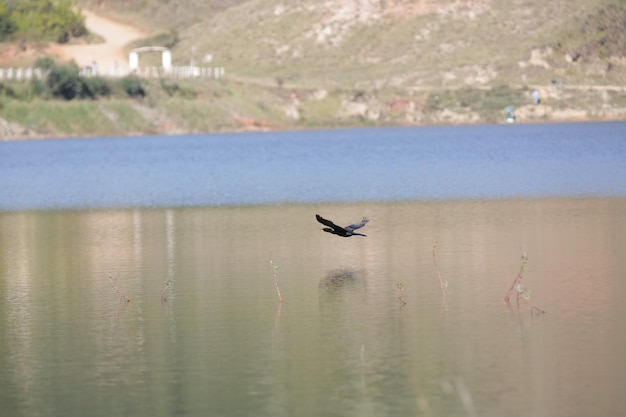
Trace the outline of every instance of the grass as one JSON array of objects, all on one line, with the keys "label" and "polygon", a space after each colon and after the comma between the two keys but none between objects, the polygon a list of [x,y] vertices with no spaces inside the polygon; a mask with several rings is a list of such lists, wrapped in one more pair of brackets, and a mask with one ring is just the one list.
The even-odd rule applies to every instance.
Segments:
[{"label": "grass", "polygon": [[45,134],[54,134],[58,132],[64,132],[70,135],[82,133],[88,131],[97,133],[111,130],[111,122],[91,103],[73,102],[60,106],[57,102],[40,100],[39,99],[27,102],[12,100],[5,101],[0,112],[0,117]]},{"label": "grass", "polygon": [[215,130],[219,131],[228,129],[235,128],[235,123],[229,119],[227,112],[215,105],[210,101],[191,101],[178,98],[174,98],[163,101],[161,105],[174,121],[180,124],[186,124],[190,130],[199,132]]},{"label": "grass", "polygon": [[336,116],[341,106],[341,102],[339,98],[334,96],[318,99],[305,101],[303,105],[300,106],[300,111],[302,119],[302,124],[309,126],[318,126],[336,123]]},{"label": "grass", "polygon": [[129,101],[123,100],[112,100],[106,101],[99,102],[100,106],[104,108],[113,115],[113,121],[120,132],[129,131],[141,131],[147,127],[146,122],[134,108]]},{"label": "grass", "polygon": [[[378,118],[370,119],[345,113],[346,107],[361,90],[329,89],[294,89],[226,81],[192,81],[170,80],[169,94],[156,79],[145,83],[147,94],[143,99],[123,98],[117,95],[96,100],[80,100],[66,101],[22,98],[24,85],[17,83],[0,91],[0,118],[23,127],[39,137],[90,136],[115,136],[129,134],[144,134],[229,131],[245,129],[271,128],[280,129],[354,127],[442,123],[501,123],[504,119],[504,108],[509,105],[518,108],[532,103],[528,87],[513,87],[502,85],[491,88],[466,87],[455,89],[438,88],[408,92],[396,87],[366,92],[366,103],[381,112]],[[582,89],[568,89],[564,87],[542,96],[542,104],[553,111],[571,111],[575,115],[585,114],[590,118],[604,119],[626,114],[626,99],[623,92]],[[287,115],[287,109],[294,106],[293,96],[297,96],[296,109],[300,117],[295,119]],[[550,114],[541,113],[541,120],[550,120]]]},{"label": "grass", "polygon": [[108,136],[113,135],[144,132],[149,129],[150,121],[144,119],[135,111],[128,100],[116,99],[96,101],[87,100],[63,101],[35,99],[31,101],[10,100],[4,99],[0,107],[0,117],[10,122],[16,123],[28,129],[45,136]]},{"label": "grass", "polygon": [[504,85],[500,85],[493,88],[485,89],[481,89],[473,87],[465,87],[458,89],[447,89],[437,90],[429,93],[426,100],[425,109],[425,113],[433,113],[447,109],[459,109],[478,114],[483,121],[490,123],[499,122],[502,118],[504,108],[508,106],[518,107],[528,102],[524,95],[527,91],[527,88],[514,88]]}]

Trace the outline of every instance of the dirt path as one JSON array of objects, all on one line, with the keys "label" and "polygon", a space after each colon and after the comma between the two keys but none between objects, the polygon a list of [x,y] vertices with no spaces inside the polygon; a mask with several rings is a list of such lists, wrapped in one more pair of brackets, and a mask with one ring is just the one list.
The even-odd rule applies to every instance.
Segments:
[{"label": "dirt path", "polygon": [[124,50],[124,46],[130,42],[148,36],[145,33],[134,27],[117,22],[98,15],[90,11],[82,10],[85,17],[85,24],[88,30],[100,36],[104,39],[104,43],[80,45],[67,45],[51,44],[47,50],[49,54],[61,60],[74,60],[80,67],[90,65],[95,61],[100,70],[107,70],[117,68],[124,70],[128,69],[128,56]]}]

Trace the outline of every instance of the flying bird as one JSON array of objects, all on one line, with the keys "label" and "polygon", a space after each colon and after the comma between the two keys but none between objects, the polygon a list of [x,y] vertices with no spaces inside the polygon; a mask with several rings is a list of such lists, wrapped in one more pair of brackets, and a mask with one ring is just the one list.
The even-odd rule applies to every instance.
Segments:
[{"label": "flying bird", "polygon": [[323,228],[322,230],[329,233],[338,235],[342,237],[348,237],[356,235],[359,236],[366,236],[366,235],[354,232],[355,230],[360,228],[364,226],[368,223],[369,219],[364,216],[360,223],[353,224],[345,227],[338,226],[331,221],[323,218],[320,215],[316,214],[317,221],[328,227]]}]

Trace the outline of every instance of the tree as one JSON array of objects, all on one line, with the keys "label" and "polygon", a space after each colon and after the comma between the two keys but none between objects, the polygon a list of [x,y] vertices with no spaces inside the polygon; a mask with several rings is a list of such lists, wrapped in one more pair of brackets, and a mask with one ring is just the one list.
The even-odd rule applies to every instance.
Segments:
[{"label": "tree", "polygon": [[16,32],[27,39],[36,40],[54,40],[63,43],[68,41],[72,37],[84,36],[87,32],[81,10],[76,5],[75,0],[8,0],[6,9],[10,17],[16,26]]},{"label": "tree", "polygon": [[[33,92],[37,95],[44,95],[66,100],[81,99],[94,99],[98,97],[108,97],[111,93],[111,87],[109,83],[105,78],[97,76],[87,77],[80,75],[79,67],[73,62],[62,64],[57,64],[51,57],[44,57],[35,60],[35,67],[42,69],[47,73],[44,84],[38,80],[32,83]],[[142,95],[145,94],[142,89]]]},{"label": "tree", "polygon": [[66,100],[71,100],[75,98],[81,98],[90,92],[86,88],[84,80],[80,75],[78,66],[74,63],[67,64],[54,66],[50,71],[47,77],[47,84],[53,97],[58,98],[62,98]]},{"label": "tree", "polygon": [[14,33],[17,29],[17,25],[12,19],[10,13],[4,5],[0,5],[0,41],[4,40]]}]

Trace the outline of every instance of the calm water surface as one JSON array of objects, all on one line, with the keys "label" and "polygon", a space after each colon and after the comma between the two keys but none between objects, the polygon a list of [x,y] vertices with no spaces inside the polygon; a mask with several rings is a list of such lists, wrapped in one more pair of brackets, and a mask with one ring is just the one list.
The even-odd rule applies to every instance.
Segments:
[{"label": "calm water surface", "polygon": [[257,204],[484,198],[626,195],[626,122],[608,123],[468,126],[233,134],[134,138],[107,138],[96,140],[54,140],[42,142],[9,142],[0,144],[0,210],[203,206]]},{"label": "calm water surface", "polygon": [[[626,353],[626,276],[626,192],[624,124],[603,124],[376,130],[296,133],[292,144],[284,134],[60,141],[0,144],[0,370],[0,408],[12,416],[173,416],[370,416],[393,415],[456,416],[616,416],[625,414],[623,357]],[[344,239],[321,232],[315,212],[347,225],[366,214],[372,220],[363,230],[369,237]],[[522,266],[522,251],[528,255],[523,281],[531,295],[529,303],[508,306],[502,299]],[[436,239],[436,261],[449,290],[444,303],[431,250]],[[284,303],[279,304],[273,277],[278,281]],[[531,314],[531,304],[547,313]],[[506,131],[513,138],[495,139]]]}]

